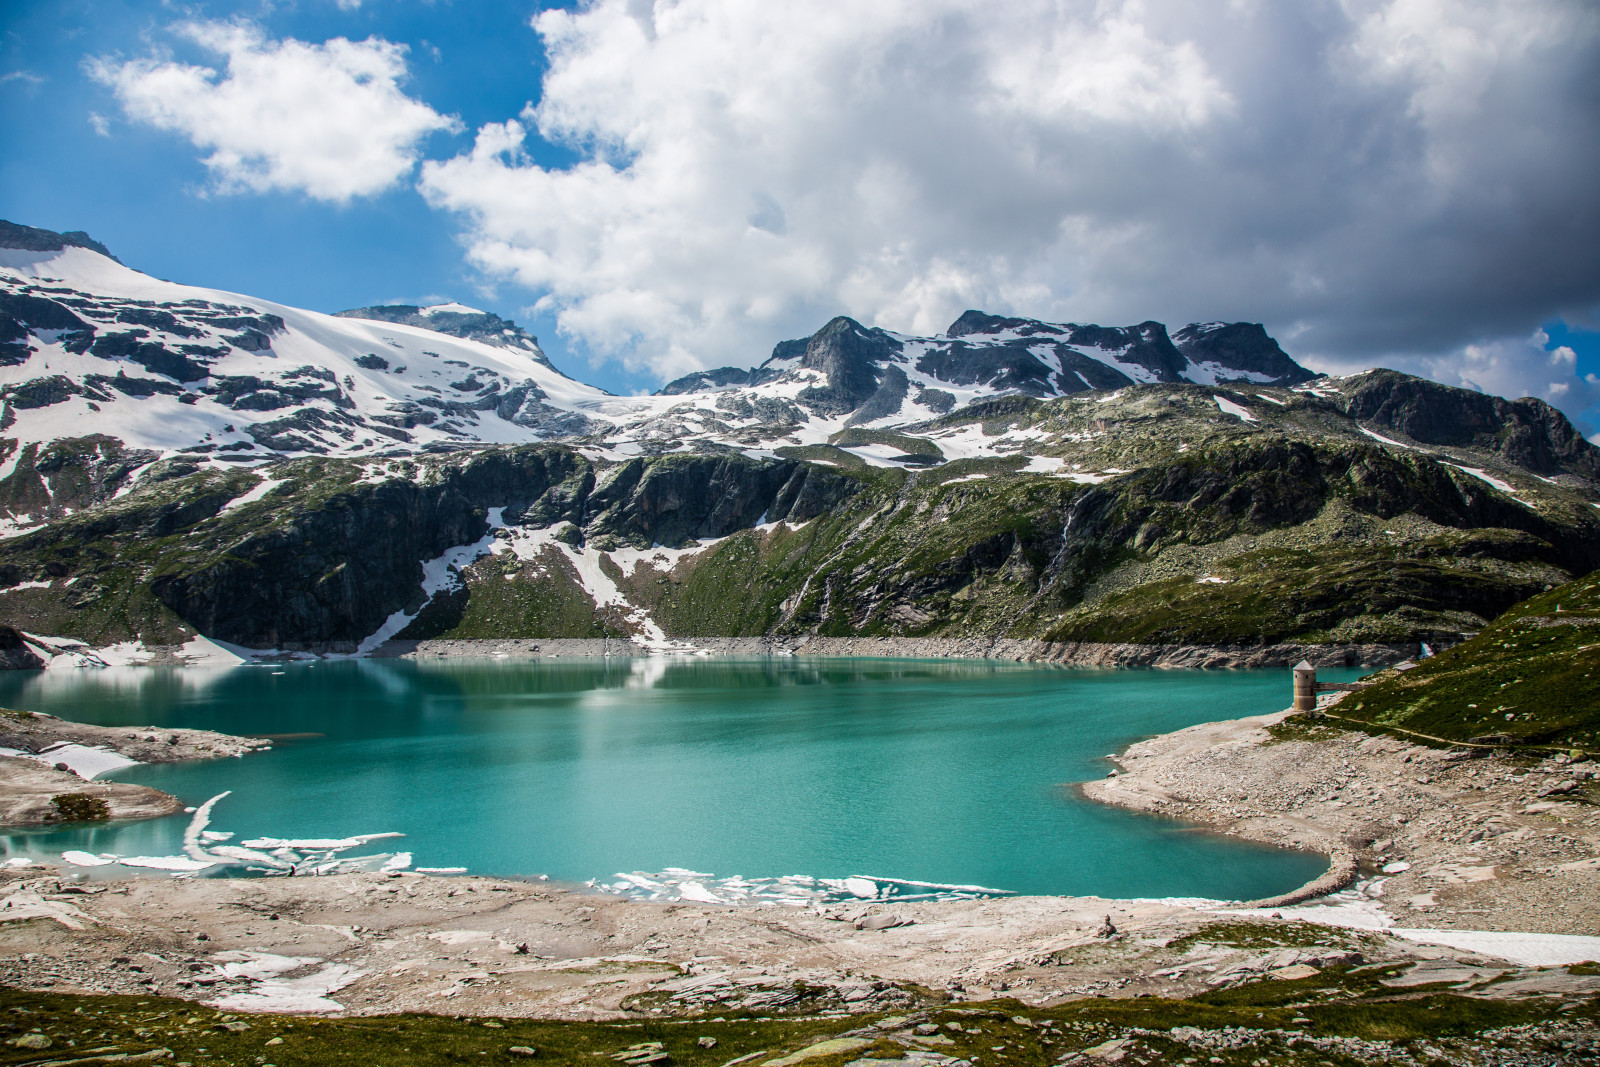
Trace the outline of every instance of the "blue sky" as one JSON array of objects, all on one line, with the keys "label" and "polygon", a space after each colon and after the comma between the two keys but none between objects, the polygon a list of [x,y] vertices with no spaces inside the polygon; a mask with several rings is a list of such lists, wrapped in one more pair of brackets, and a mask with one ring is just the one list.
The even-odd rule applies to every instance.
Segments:
[{"label": "blue sky", "polygon": [[[332,2],[171,5],[91,0],[11,0],[0,15],[0,75],[22,73],[0,84],[0,120],[9,132],[0,155],[0,217],[57,230],[85,229],[132,267],[171,280],[223,288],[327,312],[376,303],[453,298],[515,319],[534,333],[561,369],[618,393],[655,387],[654,375],[628,373],[616,363],[595,367],[568,351],[549,316],[524,316],[533,294],[514,286],[495,286],[486,294],[485,279],[465,262],[454,219],[432,208],[407,184],[341,206],[299,194],[216,195],[197,151],[176,135],[123,119],[113,95],[83,72],[86,56],[145,54],[153,44],[203,62],[206,57],[167,31],[186,14],[257,19],[277,36],[313,41],[377,36],[410,46],[407,90],[443,113],[461,116],[463,131],[434,133],[424,144],[430,154],[447,155],[468,146],[478,125],[515,115],[538,93],[543,54],[528,18],[535,5],[405,0],[342,10]],[[91,112],[109,120],[110,137],[95,133]],[[565,163],[571,153],[545,144],[546,158]]]},{"label": "blue sky", "polygon": [[[766,6],[739,0],[595,0],[581,5],[411,0],[312,0],[199,3],[10,0],[0,12],[0,217],[56,229],[85,229],[145,272],[328,311],[367,303],[457,299],[519,320],[569,374],[622,393],[650,388],[695,366],[757,363],[779,339],[807,334],[838,312],[903,331],[937,331],[967,307],[1079,322],[1261,320],[1303,363],[1335,373],[1381,364],[1505,395],[1539,394],[1600,431],[1600,335],[1592,331],[1600,305],[1600,121],[1591,84],[1600,64],[1600,14],[1582,0],[1481,0],[1473,5],[1307,4],[1300,11],[1214,0],[1121,2],[813,0]],[[295,98],[296,69],[318,77],[383,54],[396,64],[350,97]],[[345,174],[320,176],[295,132],[313,127],[352,147]]]}]

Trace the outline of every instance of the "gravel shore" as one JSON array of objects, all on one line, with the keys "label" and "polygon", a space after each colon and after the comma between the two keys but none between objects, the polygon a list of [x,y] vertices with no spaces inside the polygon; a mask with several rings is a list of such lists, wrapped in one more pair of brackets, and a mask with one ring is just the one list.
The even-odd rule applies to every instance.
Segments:
[{"label": "gravel shore", "polygon": [[786,636],[675,638],[660,646],[648,646],[624,639],[476,639],[391,640],[372,654],[384,658],[517,658],[635,656],[655,654],[708,654],[712,655],[925,658],[972,658],[1099,668],[1146,667],[1178,669],[1277,668],[1308,660],[1318,667],[1377,667],[1390,665],[1418,655],[1417,644],[1215,646],[1211,645],[1143,645],[1084,642],[1058,643],[1023,639]]},{"label": "gravel shore", "polygon": [[[146,818],[176,813],[184,807],[177,799],[161,791],[135,784],[93,781],[99,766],[112,762],[156,763],[238,756],[270,746],[268,741],[199,730],[93,726],[38,713],[0,709],[0,752],[18,755],[0,754],[0,827],[28,826],[81,818],[110,819]],[[108,762],[107,754],[122,758]]]},{"label": "gravel shore", "polygon": [[1470,997],[1593,996],[1600,977],[1538,966],[1600,956],[1600,939],[1572,940],[1538,935],[1592,935],[1600,926],[1600,830],[1582,765],[1465,757],[1324,726],[1305,727],[1282,714],[1200,726],[1133,745],[1119,759],[1125,771],[1081,787],[1095,800],[1205,823],[1220,832],[1318,850],[1336,858],[1331,886],[1362,876],[1340,905],[1383,920],[1367,930],[1329,924],[1326,898],[1293,907],[1281,899],[1262,908],[1055,896],[898,903],[874,900],[803,907],[727,907],[683,901],[639,902],[543,882],[389,872],[250,879],[149,878],[94,880],[45,864],[0,870],[0,984],[24,989],[170,995],[228,1010],[377,1014],[399,1011],[559,1019],[632,1019],[732,1012],[869,1012],[1011,996],[1031,1006],[1097,996],[1179,997],[1266,977],[1296,978],[1341,965],[1401,964],[1397,988],[1448,980]]},{"label": "gravel shore", "polygon": [[1344,730],[1325,718],[1309,729],[1289,712],[1197,726],[1133,745],[1117,758],[1120,774],[1083,785],[1085,795],[1105,803],[1200,822],[1228,835],[1323,852],[1332,860],[1331,874],[1317,885],[1263,905],[1292,903],[1336,889],[1362,875],[1376,880],[1367,887],[1398,918],[1417,925],[1567,934],[1600,932],[1600,808],[1593,803],[1595,765],[1490,752],[1426,748],[1387,737]]}]

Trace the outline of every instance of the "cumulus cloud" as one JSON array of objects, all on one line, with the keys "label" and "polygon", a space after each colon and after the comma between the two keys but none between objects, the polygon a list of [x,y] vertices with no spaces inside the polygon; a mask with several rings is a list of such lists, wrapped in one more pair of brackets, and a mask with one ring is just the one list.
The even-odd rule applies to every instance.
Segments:
[{"label": "cumulus cloud", "polygon": [[297,191],[319,200],[340,203],[381,192],[406,178],[416,165],[421,141],[431,132],[456,127],[456,121],[405,95],[399,87],[406,75],[405,47],[375,37],[357,43],[338,37],[317,45],[296,40],[268,41],[257,27],[243,22],[190,22],[177,27],[180,35],[227,61],[225,71],[152,57],[120,63],[103,58],[90,62],[90,75],[112,89],[130,119],[182,134],[208,154],[203,160],[222,191]]},{"label": "cumulus cloud", "polygon": [[[592,0],[574,11],[544,11],[533,19],[550,60],[538,103],[513,120],[482,126],[470,152],[423,166],[422,189],[435,205],[463,213],[473,261],[536,292],[563,330],[600,355],[659,373],[759,358],[776,337],[804,334],[837,312],[901,330],[939,330],[967,306],[1075,321],[1263,320],[1297,356],[1374,363],[1393,353],[1462,362],[1462,374],[1497,381],[1472,365],[1471,344],[1537,364],[1548,358],[1522,341],[1535,322],[1600,306],[1600,216],[1593,178],[1600,160],[1600,12],[1585,0],[1334,0],[1287,5],[1241,0],[803,0],[777,5],[731,0]],[[542,166],[541,138],[579,155],[572,165]]]}]

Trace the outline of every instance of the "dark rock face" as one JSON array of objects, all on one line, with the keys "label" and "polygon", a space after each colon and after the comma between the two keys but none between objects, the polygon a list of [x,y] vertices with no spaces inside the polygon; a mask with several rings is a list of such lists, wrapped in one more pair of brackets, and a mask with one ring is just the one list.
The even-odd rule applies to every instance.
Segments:
[{"label": "dark rock face", "polygon": [[115,260],[105,245],[93,239],[84,231],[69,231],[61,233],[0,220],[0,247],[16,248],[33,251],[58,251],[70,246],[86,248]]},{"label": "dark rock face", "polygon": [[866,328],[852,319],[840,315],[808,339],[780,343],[762,369],[772,367],[773,363],[796,361],[799,368],[819,371],[826,375],[826,385],[806,388],[796,396],[796,402],[820,415],[833,416],[855,411],[878,392],[886,364],[903,361],[903,344],[884,330]]},{"label": "dark rock face", "polygon": [[78,510],[107,501],[128,485],[136,472],[160,457],[155,451],[127,449],[119,439],[98,435],[88,437],[59,439],[46,445],[32,443],[21,447],[13,472],[0,483],[0,514],[27,515],[42,519],[59,517],[69,509]]},{"label": "dark rock face", "polygon": [[[207,565],[161,575],[150,586],[158,599],[206,635],[252,647],[352,648],[398,609],[415,610],[421,603],[422,561],[481,538],[488,531],[487,508],[504,507],[505,521],[543,526],[568,520],[576,525],[578,538],[636,545],[680,545],[696,538],[723,537],[762,518],[806,521],[854,493],[856,482],[795,461],[752,461],[739,456],[672,456],[636,460],[607,472],[597,489],[594,467],[571,450],[527,447],[489,451],[445,471],[427,485],[397,479],[340,493],[313,510],[286,515],[271,527],[216,546]],[[226,500],[206,501],[193,522],[215,513]]]},{"label": "dark rock face", "polygon": [[[658,544],[677,548],[697,538],[719,538],[757,523],[759,519],[805,521],[793,514],[798,497],[798,487],[780,501],[780,496],[801,465],[791,461],[760,463],[733,456],[668,456],[649,461],[634,460],[624,465],[589,494],[583,505],[585,536],[592,539],[608,537],[641,547]],[[801,511],[817,503],[808,499]]]},{"label": "dark rock face", "polygon": [[339,407],[348,408],[354,405],[337,386],[332,372],[322,368],[303,366],[287,373],[279,380],[268,382],[253,376],[215,376],[203,391],[216,397],[218,401],[235,410],[246,411],[268,411],[316,400],[327,400]]},{"label": "dark rock face", "polygon": [[1500,452],[1516,464],[1548,475],[1566,468],[1591,481],[1600,475],[1600,452],[1577,431],[1563,414],[1538,398],[1523,398],[1515,401],[1447,386],[1387,369],[1360,375],[1355,386],[1347,391],[1343,408],[1354,419],[1394,431],[1424,444],[1484,447]]},{"label": "dark rock face", "polygon": [[5,399],[12,408],[27,409],[44,407],[63,402],[80,392],[79,386],[70,379],[62,375],[53,375],[16,384],[5,389]]},{"label": "dark rock face", "polygon": [[35,329],[62,330],[70,331],[91,330],[90,326],[64,305],[48,298],[24,293],[0,292],[0,312],[14,321]]},{"label": "dark rock face", "polygon": [[[988,384],[998,389],[1013,389],[1038,396],[1046,395],[1054,391],[1050,382],[1055,369],[1047,366],[1024,346],[993,346],[977,348],[959,342],[929,351],[918,360],[917,370],[945,382],[958,385]],[[1122,384],[1128,384],[1128,379],[1119,375]]]},{"label": "dark rock face", "polygon": [[1539,555],[1575,574],[1600,568],[1600,518],[1584,518],[1581,530],[1557,525],[1475,480],[1424,456],[1400,458],[1376,446],[1315,447],[1303,442],[1272,442],[1233,449],[1223,454],[1138,472],[1114,485],[1092,487],[1074,503],[1067,538],[1080,546],[1071,555],[1088,569],[1113,556],[1124,543],[1142,550],[1167,542],[1206,543],[1309,521],[1334,497],[1343,497],[1355,511],[1386,519],[1409,513],[1457,530],[1497,529],[1523,532],[1543,544]]},{"label": "dark rock face", "polygon": [[[157,374],[161,374],[180,382],[191,382],[205,379],[209,373],[207,363],[184,351],[168,347],[158,342],[149,342],[142,339],[149,335],[141,328],[125,332],[100,334],[89,347],[92,354],[107,359],[125,359]],[[183,346],[203,352],[213,351],[191,346]]]},{"label": "dark rock face", "polygon": [[848,427],[862,424],[897,414],[900,410],[909,388],[909,379],[902,369],[892,365],[884,368],[878,389],[850,415],[844,424]]},{"label": "dark rock face", "polygon": [[313,408],[305,408],[279,419],[253,424],[244,428],[259,446],[277,451],[320,451],[323,447],[310,435],[330,433],[346,441],[354,440],[357,432],[366,427],[363,422],[342,411],[329,411]]},{"label": "dark rock face", "polygon": [[0,670],[13,669],[42,669],[45,665],[44,661],[26,645],[20,633],[12,627],[0,625]]},{"label": "dark rock face", "polygon": [[771,370],[762,368],[745,369],[730,367],[723,367],[710,370],[694,372],[669,382],[657,391],[657,395],[677,395],[738,386],[752,386],[761,384],[776,376]]},{"label": "dark rock face", "polygon": [[1215,362],[1227,368],[1268,376],[1274,385],[1289,386],[1312,380],[1320,376],[1294,362],[1266,332],[1262,324],[1248,323],[1189,324],[1172,336],[1177,348],[1191,363]]}]

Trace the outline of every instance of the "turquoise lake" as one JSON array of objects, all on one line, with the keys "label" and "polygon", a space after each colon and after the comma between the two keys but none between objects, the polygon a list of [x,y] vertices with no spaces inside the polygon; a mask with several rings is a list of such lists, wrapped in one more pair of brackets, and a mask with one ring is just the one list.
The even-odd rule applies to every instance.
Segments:
[{"label": "turquoise lake", "polygon": [[[1105,808],[1080,798],[1070,784],[1105,775],[1105,756],[1140,738],[1202,722],[1282,709],[1290,697],[1290,672],[1086,671],[976,661],[621,658],[583,661],[349,660],[222,668],[144,668],[0,673],[0,704],[100,724],[204,728],[249,735],[287,735],[271,751],[237,759],[128,768],[109,777],[155,786],[194,804],[229,789],[210,826],[245,838],[332,838],[388,831],[407,835],[382,847],[410,852],[417,867],[455,867],[501,877],[545,875],[562,882],[613,881],[613,873],[686,868],[712,877],[881,877],[1039,894],[1248,899],[1292,889],[1326,869],[1319,856],[1244,844],[1168,820]],[[0,835],[4,854],[46,857],[71,849],[128,856],[179,854],[187,816],[131,823]]]}]

